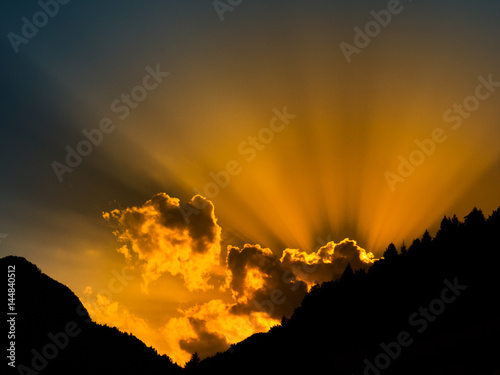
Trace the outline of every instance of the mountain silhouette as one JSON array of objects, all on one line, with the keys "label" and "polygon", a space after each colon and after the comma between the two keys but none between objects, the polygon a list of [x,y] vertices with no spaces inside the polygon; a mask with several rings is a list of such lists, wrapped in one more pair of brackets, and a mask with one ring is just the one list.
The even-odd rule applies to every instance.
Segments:
[{"label": "mountain silhouette", "polygon": [[[25,366],[12,371],[17,374],[145,374],[212,373],[223,374],[246,373],[327,373],[335,375],[359,374],[370,375],[388,374],[407,375],[419,374],[452,375],[500,374],[500,364],[497,359],[500,346],[500,316],[498,267],[500,263],[500,208],[487,219],[476,207],[461,221],[456,217],[444,217],[434,239],[427,230],[408,247],[404,243],[399,250],[392,243],[388,246],[381,260],[377,261],[367,270],[354,271],[349,264],[340,278],[312,287],[292,316],[266,333],[256,334],[233,346],[227,351],[201,360],[196,352],[183,370],[172,362],[166,355],[161,356],[132,335],[92,322],[75,294],[65,286],[53,280],[24,258],[10,256],[0,260],[2,270],[14,264],[16,276],[16,364]],[[10,329],[8,321],[4,333]]]},{"label": "mountain silhouette", "polygon": [[[9,256],[0,260],[0,269],[7,270],[9,266],[15,267],[15,311],[18,315],[9,315],[6,320],[15,318],[15,368],[1,364],[14,374],[44,375],[81,374],[177,374],[181,369],[166,356],[161,356],[153,349],[148,347],[133,335],[123,333],[114,328],[93,323],[78,298],[69,288],[45,275],[33,264],[21,257]],[[10,322],[4,322],[4,332],[9,332]],[[9,346],[12,341],[5,338]],[[8,296],[8,288],[3,295]]]},{"label": "mountain silhouette", "polygon": [[481,211],[475,208],[461,223],[456,217],[443,219],[434,239],[427,231],[408,248],[404,244],[399,252],[393,244],[389,245],[382,259],[374,263],[368,271],[353,271],[349,265],[340,279],[313,286],[289,320],[284,318],[281,325],[273,327],[268,333],[256,334],[233,346],[227,351],[205,359],[190,369],[190,373],[209,373],[228,374],[243,370],[247,372],[313,373],[378,375],[383,374],[411,375],[416,374],[500,374],[498,355],[500,347],[500,281],[498,269],[500,258],[500,208],[486,220]]}]

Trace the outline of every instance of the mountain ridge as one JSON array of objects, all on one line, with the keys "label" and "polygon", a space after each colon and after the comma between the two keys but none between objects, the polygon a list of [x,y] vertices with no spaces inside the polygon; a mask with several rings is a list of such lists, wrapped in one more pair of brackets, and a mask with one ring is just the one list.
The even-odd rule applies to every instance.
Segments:
[{"label": "mountain ridge", "polygon": [[35,265],[21,257],[10,256],[0,259],[1,269],[15,264],[16,352],[16,374],[102,374],[106,373],[136,374],[159,373],[164,374],[213,372],[228,374],[237,371],[325,371],[339,375],[363,374],[368,375],[391,374],[500,374],[500,366],[494,361],[500,346],[500,310],[497,291],[500,286],[500,280],[496,275],[500,259],[498,235],[500,231],[500,208],[486,219],[480,210],[474,209],[461,221],[455,217],[444,217],[434,239],[427,231],[407,248],[404,244],[399,250],[391,243],[382,257],[367,270],[353,271],[349,265],[339,279],[313,286],[292,315],[266,333],[255,334],[234,345],[227,351],[201,360],[195,355],[183,370],[165,355],[161,356],[134,336],[93,322],[78,298],[70,289],[46,275]]},{"label": "mountain ridge", "polygon": [[[44,274],[38,267],[22,257],[8,256],[0,259],[0,268],[7,270],[9,266],[15,266],[14,303],[15,315],[10,316],[15,318],[14,332],[15,337],[8,341],[8,346],[13,340],[15,351],[15,367],[6,366],[11,373],[27,375],[48,374],[106,374],[110,373],[135,374],[145,371],[167,374],[174,374],[180,372],[180,367],[174,364],[167,355],[159,356],[155,349],[148,347],[133,335],[121,332],[116,328],[100,325],[92,321],[78,298],[68,287]],[[10,323],[6,322],[8,332]],[[5,295],[9,294],[7,288]]]}]

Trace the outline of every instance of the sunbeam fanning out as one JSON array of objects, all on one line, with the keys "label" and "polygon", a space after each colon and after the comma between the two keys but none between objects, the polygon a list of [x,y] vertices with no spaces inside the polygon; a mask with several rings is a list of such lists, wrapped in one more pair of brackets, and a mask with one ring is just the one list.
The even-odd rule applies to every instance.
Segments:
[{"label": "sunbeam fanning out", "polygon": [[[160,151],[151,155],[169,169],[189,192],[202,194],[216,203],[221,223],[244,241],[254,239],[270,247],[298,247],[312,251],[317,235],[350,236],[372,251],[380,253],[388,242],[402,243],[403,239],[418,235],[422,230],[422,220],[437,226],[443,212],[449,212],[462,203],[472,187],[480,183],[498,163],[499,155],[497,145],[484,143],[484,133],[495,131],[491,126],[498,118],[492,102],[486,102],[481,114],[475,114],[458,129],[443,119],[443,113],[457,101],[476,89],[473,83],[467,90],[456,88],[457,94],[448,99],[450,88],[444,82],[439,89],[430,84],[426,87],[408,77],[404,83],[387,78],[382,87],[360,77],[347,82],[331,82],[326,96],[333,100],[327,105],[322,105],[324,98],[308,104],[291,97],[284,98],[287,112],[295,115],[280,132],[271,132],[265,110],[258,120],[243,107],[238,107],[238,127],[224,129],[224,138],[200,143],[195,140],[206,135],[193,134],[194,143],[178,152],[191,160],[204,160],[202,165],[184,164],[167,158]],[[402,84],[414,87],[411,92],[400,94],[395,108],[392,92],[400,92]],[[370,69],[370,75],[383,75],[375,66]],[[305,96],[316,97],[316,92],[304,92]],[[274,118],[271,108],[267,113],[270,119]],[[365,103],[359,103],[359,96],[365,97]],[[418,196],[426,196],[424,202]]]},{"label": "sunbeam fanning out", "polygon": [[181,365],[225,350],[255,333],[280,331],[271,327],[293,320],[294,311],[324,283],[366,275],[389,258],[384,256],[410,247],[415,238],[436,236],[444,217],[456,215],[460,220],[477,206],[487,219],[500,205],[500,4],[499,0],[467,1],[440,0],[232,1],[109,1],[15,0],[0,3],[2,77],[0,139],[0,259],[12,254],[24,257],[74,292],[95,320],[131,333]]}]

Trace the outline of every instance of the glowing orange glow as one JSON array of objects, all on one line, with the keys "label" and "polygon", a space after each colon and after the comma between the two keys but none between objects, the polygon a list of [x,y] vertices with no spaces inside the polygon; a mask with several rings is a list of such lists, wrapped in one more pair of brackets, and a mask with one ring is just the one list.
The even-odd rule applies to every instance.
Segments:
[{"label": "glowing orange glow", "polygon": [[[126,244],[118,249],[130,262],[133,252],[143,264],[143,290],[147,292],[149,284],[165,273],[180,275],[184,278],[186,286],[189,290],[205,290],[213,288],[208,282],[212,268],[219,263],[221,230],[213,213],[213,205],[208,202],[203,210],[203,214],[198,213],[197,219],[186,220],[184,208],[180,205],[180,200],[162,193],[156,195],[142,206],[129,208],[123,211],[115,210],[109,213],[103,213],[103,217],[107,220],[113,220],[120,224],[122,230],[115,233],[120,241]],[[189,204],[194,206],[196,202],[206,203],[202,197],[196,195]],[[165,222],[172,223],[171,227],[166,226]],[[192,237],[193,232],[198,234]],[[204,217],[204,221],[198,222]]]},{"label": "glowing orange glow", "polygon": [[251,298],[253,292],[260,289],[264,286],[265,282],[264,276],[259,270],[255,269],[250,269],[246,271],[246,275],[244,283],[245,283],[245,293],[247,298]]},{"label": "glowing orange glow", "polygon": [[108,296],[98,293],[94,294],[91,288],[87,287],[83,295],[80,299],[92,319],[100,324],[104,324],[117,328],[123,332],[132,333],[147,345],[155,347],[160,352],[171,352],[171,347],[165,339],[146,319],[139,317],[117,301],[111,300]]},{"label": "glowing orange glow", "polygon": [[202,305],[198,305],[182,311],[183,316],[170,319],[168,323],[162,328],[161,332],[169,344],[172,349],[169,355],[180,364],[188,361],[191,355],[180,347],[180,342],[188,340],[200,340],[199,334],[193,329],[190,319],[195,319],[205,323],[204,328],[208,333],[220,335],[224,340],[226,344],[222,350],[226,350],[230,344],[239,342],[255,333],[268,331],[273,326],[278,324],[279,320],[269,318],[264,312],[253,312],[248,315],[235,315],[230,312],[231,305],[226,304],[219,300],[213,300]]},{"label": "glowing orange glow", "polygon": [[[497,148],[485,140],[482,130],[488,133],[497,116],[489,101],[459,129],[454,131],[443,119],[443,113],[456,101],[473,92],[475,84],[447,81],[443,87],[436,88],[436,83],[450,74],[441,66],[429,66],[425,81],[407,77],[409,82],[402,85],[398,74],[386,76],[378,70],[379,65],[396,72],[402,68],[389,59],[384,58],[359,75],[349,72],[342,78],[328,78],[331,66],[316,65],[306,59],[304,65],[289,73],[303,78],[309,83],[298,93],[283,93],[274,89],[282,81],[272,76],[267,77],[274,83],[265,87],[250,85],[244,87],[260,99],[257,107],[236,99],[238,92],[222,90],[216,98],[199,101],[199,115],[193,114],[192,124],[201,124],[196,131],[179,129],[180,137],[190,137],[188,142],[161,138],[161,147],[153,147],[160,141],[151,135],[133,133],[135,141],[166,169],[173,173],[183,194],[190,196],[198,192],[214,202],[222,226],[246,242],[260,243],[278,252],[285,248],[299,248],[309,252],[317,247],[316,237],[353,238],[379,257],[390,242],[400,244],[403,240],[421,235],[425,228],[435,229],[443,214],[465,214],[476,204],[469,196],[469,191],[499,159]],[[429,138],[436,127],[443,128],[447,137],[404,182],[398,184],[395,191],[391,191],[384,176],[385,171],[397,172],[400,156],[407,158],[417,147],[414,141]],[[263,144],[252,159],[238,151],[239,145],[268,125],[277,100],[296,116],[269,144]],[[230,178],[227,184],[217,184],[212,176],[225,169],[230,160],[237,161],[242,172]],[[138,127],[144,122],[159,122],[166,113],[159,107],[156,114],[138,114],[133,123]],[[491,198],[481,197],[490,209],[497,208]],[[206,77],[205,86],[222,84]],[[223,101],[228,111],[214,110]],[[389,50],[382,47],[380,56],[390,56]],[[416,199],[424,193],[426,200]],[[174,159],[172,153],[183,157]]]},{"label": "glowing orange glow", "polygon": [[307,283],[309,289],[315,284],[338,278],[349,263],[354,270],[366,267],[370,265],[376,260],[373,254],[358,246],[356,241],[347,238],[336,244],[333,240],[312,253],[308,253],[295,249],[286,249],[283,253],[280,260],[285,266],[293,270],[299,279]]}]

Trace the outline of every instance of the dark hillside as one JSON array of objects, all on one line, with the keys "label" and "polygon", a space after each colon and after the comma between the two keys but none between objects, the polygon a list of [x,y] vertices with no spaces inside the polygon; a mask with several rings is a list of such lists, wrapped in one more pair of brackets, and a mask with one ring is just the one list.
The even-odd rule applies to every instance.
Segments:
[{"label": "dark hillside", "polygon": [[[52,375],[65,374],[138,374],[146,373],[165,374],[177,373],[180,369],[166,356],[159,356],[154,349],[148,347],[134,336],[120,332],[116,329],[96,324],[89,319],[88,314],[76,296],[70,289],[42,273],[35,265],[20,257],[11,256],[0,259],[0,268],[7,271],[8,266],[15,266],[15,327],[16,369],[1,365],[16,374],[48,374]],[[8,332],[10,323],[6,323],[4,332]],[[9,295],[6,287],[3,295]],[[6,337],[4,342],[10,343]]]},{"label": "dark hillside", "polygon": [[500,346],[500,318],[498,265],[500,260],[500,249],[498,237],[500,230],[500,210],[496,211],[486,220],[480,210],[474,209],[461,223],[456,217],[443,219],[440,229],[433,240],[427,230],[421,239],[416,239],[408,249],[404,247],[398,251],[391,243],[382,258],[367,271],[354,272],[348,266],[341,279],[313,287],[290,319],[266,334],[255,335],[236,345],[229,351],[204,360],[196,367],[201,371],[229,373],[242,368],[255,371],[277,371],[294,373],[300,370],[326,372],[334,374],[492,374],[500,369],[497,359]]}]

